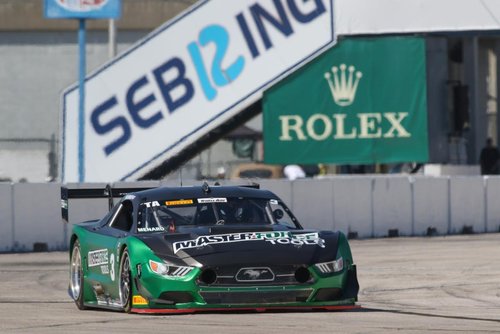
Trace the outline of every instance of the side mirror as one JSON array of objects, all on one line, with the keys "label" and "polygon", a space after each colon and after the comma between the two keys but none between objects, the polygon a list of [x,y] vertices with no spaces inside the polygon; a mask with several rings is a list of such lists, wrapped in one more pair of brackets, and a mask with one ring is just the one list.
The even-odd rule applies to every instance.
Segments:
[{"label": "side mirror", "polygon": [[284,214],[283,210],[279,209],[277,209],[273,211],[273,216],[275,220],[279,220],[279,219],[283,218]]}]

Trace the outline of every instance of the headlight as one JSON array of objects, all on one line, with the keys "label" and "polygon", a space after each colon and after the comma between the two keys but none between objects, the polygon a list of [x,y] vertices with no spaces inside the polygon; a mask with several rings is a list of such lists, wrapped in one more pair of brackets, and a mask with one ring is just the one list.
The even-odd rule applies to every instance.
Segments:
[{"label": "headlight", "polygon": [[152,271],[157,274],[162,276],[177,277],[184,277],[194,269],[193,267],[185,266],[177,266],[169,264],[158,262],[151,260],[149,260],[149,266],[151,270]]},{"label": "headlight", "polygon": [[343,258],[341,257],[334,261],[321,263],[315,264],[316,268],[322,273],[325,274],[339,272],[343,270]]}]

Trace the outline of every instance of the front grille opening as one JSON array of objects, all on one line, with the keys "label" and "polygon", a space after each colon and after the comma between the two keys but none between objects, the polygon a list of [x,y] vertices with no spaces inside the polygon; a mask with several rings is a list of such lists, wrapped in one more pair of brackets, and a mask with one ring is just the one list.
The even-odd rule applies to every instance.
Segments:
[{"label": "front grille opening", "polygon": [[185,303],[194,302],[194,298],[193,297],[189,292],[175,291],[169,291],[167,292],[163,292],[159,297],[160,300],[169,303]]},{"label": "front grille opening", "polygon": [[201,291],[200,293],[204,300],[209,304],[257,304],[255,303],[264,304],[282,303],[305,302],[311,294],[312,289],[306,289],[304,290],[274,291],[235,292],[232,291],[228,292],[219,292]]},{"label": "front grille opening", "polygon": [[243,286],[261,286],[294,285],[300,284],[309,285],[314,283],[314,278],[310,273],[306,266],[302,265],[273,265],[266,267],[259,266],[251,267],[244,267],[235,265],[205,268],[199,276],[197,281],[200,286],[224,287]]},{"label": "front grille opening", "polygon": [[318,302],[331,301],[340,300],[342,295],[342,290],[339,288],[323,288],[319,289],[314,299],[314,300]]},{"label": "front grille opening", "polygon": [[311,277],[311,275],[308,269],[304,267],[300,267],[295,271],[295,275],[294,275],[297,282],[301,283],[305,283],[308,282]]},{"label": "front grille opening", "polygon": [[205,269],[200,276],[199,280],[204,283],[208,285],[210,285],[216,282],[217,278],[217,273],[212,269]]}]

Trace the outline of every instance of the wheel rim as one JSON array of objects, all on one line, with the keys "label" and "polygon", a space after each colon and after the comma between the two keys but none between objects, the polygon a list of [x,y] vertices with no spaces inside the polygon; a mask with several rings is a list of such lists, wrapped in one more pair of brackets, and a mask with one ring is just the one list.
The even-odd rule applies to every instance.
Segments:
[{"label": "wheel rim", "polygon": [[71,276],[70,280],[71,288],[72,293],[75,300],[80,296],[81,288],[81,259],[79,247],[75,246],[72,253],[71,262]]},{"label": "wheel rim", "polygon": [[129,299],[130,293],[130,264],[129,260],[128,253],[125,252],[122,256],[121,264],[120,281],[120,300],[122,305],[125,307]]}]

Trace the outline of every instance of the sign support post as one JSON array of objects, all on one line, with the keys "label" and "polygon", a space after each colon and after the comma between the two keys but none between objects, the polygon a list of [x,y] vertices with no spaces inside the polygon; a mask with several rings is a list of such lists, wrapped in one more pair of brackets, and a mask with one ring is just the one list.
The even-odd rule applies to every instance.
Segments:
[{"label": "sign support post", "polygon": [[79,113],[78,117],[79,121],[78,146],[79,182],[83,182],[85,179],[85,146],[84,148],[85,140],[85,85],[86,63],[86,22],[84,18],[79,18],[79,25],[78,37],[79,49]]},{"label": "sign support post", "polygon": [[109,43],[108,47],[108,51],[109,57],[110,59],[115,57],[117,52],[117,38],[116,27],[116,23],[114,19],[109,19],[108,26],[108,43]]},{"label": "sign support post", "polygon": [[78,46],[79,50],[78,75],[78,130],[78,181],[83,183],[86,179],[85,170],[85,86],[86,64],[86,19],[115,19],[120,17],[121,13],[121,0],[74,0],[70,1],[64,0],[44,0],[44,14],[47,19],[78,19],[79,24],[78,31]]}]

